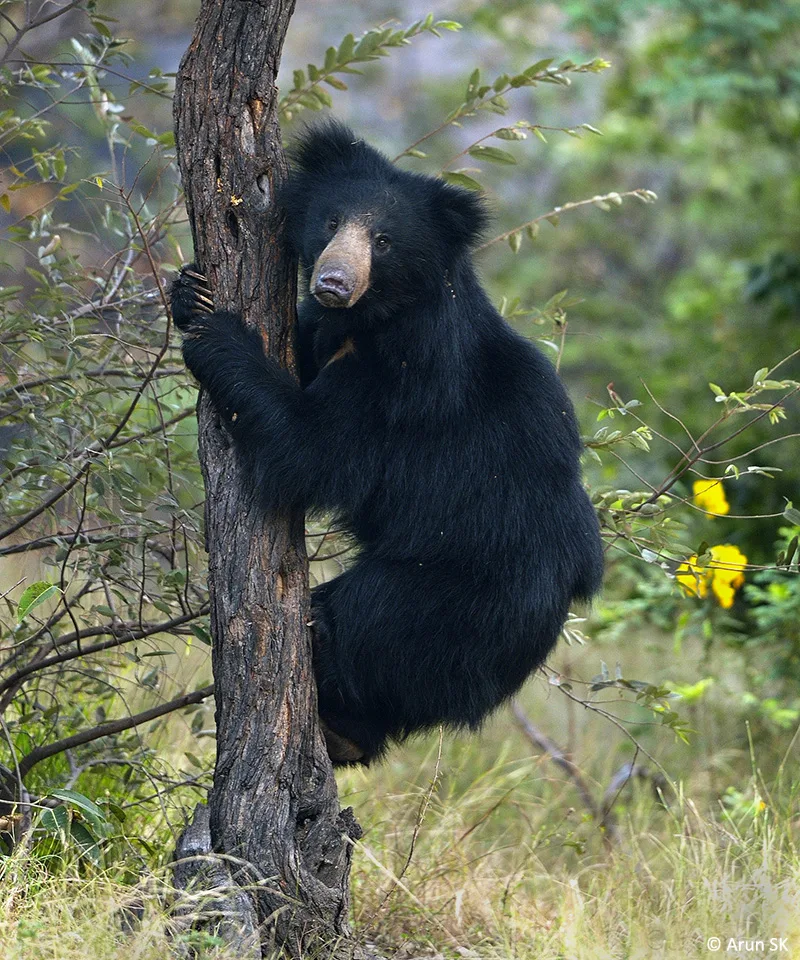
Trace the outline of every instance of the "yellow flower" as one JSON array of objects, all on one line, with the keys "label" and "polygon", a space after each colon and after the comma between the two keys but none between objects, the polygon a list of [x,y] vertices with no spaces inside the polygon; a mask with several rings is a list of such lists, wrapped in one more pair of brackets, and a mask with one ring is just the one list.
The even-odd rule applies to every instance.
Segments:
[{"label": "yellow flower", "polygon": [[675,578],[687,595],[703,598],[707,595],[707,587],[708,583],[707,568],[700,568],[696,567],[697,555],[692,555],[687,562],[681,564],[677,567]]},{"label": "yellow flower", "polygon": [[700,479],[693,482],[693,499],[696,506],[715,516],[722,516],[727,514],[730,509],[721,479]]},{"label": "yellow flower", "polygon": [[705,598],[710,590],[721,607],[728,610],[732,607],[737,589],[743,585],[745,578],[743,573],[748,559],[735,545],[721,544],[710,547],[711,561],[707,566],[697,566],[698,556],[694,555],[676,569],[676,579],[687,595]]}]

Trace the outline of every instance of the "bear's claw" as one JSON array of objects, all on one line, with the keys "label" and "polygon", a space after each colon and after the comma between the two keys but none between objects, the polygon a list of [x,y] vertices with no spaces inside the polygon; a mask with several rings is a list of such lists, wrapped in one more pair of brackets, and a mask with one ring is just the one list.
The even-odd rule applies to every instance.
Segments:
[{"label": "bear's claw", "polygon": [[182,269],[182,275],[196,282],[187,284],[188,291],[194,301],[203,312],[213,313],[215,309],[212,292],[208,284],[208,280],[204,275],[189,267]]},{"label": "bear's claw", "polygon": [[172,286],[171,297],[173,318],[177,327],[186,333],[190,332],[194,322],[200,315],[211,315],[216,311],[213,296],[206,277],[195,269],[193,264],[183,268]]}]

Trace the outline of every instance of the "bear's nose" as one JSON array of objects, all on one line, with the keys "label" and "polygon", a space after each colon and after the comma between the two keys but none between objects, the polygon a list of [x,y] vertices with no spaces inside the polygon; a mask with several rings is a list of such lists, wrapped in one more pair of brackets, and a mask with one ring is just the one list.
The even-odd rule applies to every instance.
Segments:
[{"label": "bear's nose", "polygon": [[331,267],[319,272],[311,292],[322,304],[328,307],[345,307],[349,305],[355,289],[355,276],[341,267]]}]

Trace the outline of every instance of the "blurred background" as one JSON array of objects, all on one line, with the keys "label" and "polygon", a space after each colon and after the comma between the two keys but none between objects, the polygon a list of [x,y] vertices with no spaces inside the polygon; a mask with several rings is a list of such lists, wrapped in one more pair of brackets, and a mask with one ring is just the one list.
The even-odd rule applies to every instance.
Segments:
[{"label": "blurred background", "polygon": [[[378,769],[343,773],[340,791],[366,828],[365,855],[355,861],[356,923],[411,955],[634,957],[704,955],[707,935],[793,935],[800,951],[796,735],[800,718],[800,591],[796,553],[800,519],[800,336],[800,4],[783,0],[700,0],[453,3],[432,13],[428,2],[298,2],[285,47],[279,80],[284,137],[330,110],[403,166],[484,190],[495,218],[476,262],[492,298],[509,321],[552,356],[573,398],[587,445],[584,469],[608,542],[606,590],[590,612],[578,609],[550,666],[478,736],[421,739],[396,751]],[[207,696],[165,711],[163,718],[43,756],[42,747],[203,688],[210,680],[194,391],[166,322],[162,292],[192,251],[174,160],[171,101],[175,71],[191,36],[195,4],[82,2],[48,20],[57,7],[4,3],[0,140],[0,601],[0,709],[4,717],[0,761],[8,770],[33,755],[24,782],[41,803],[34,836],[47,882],[92,863],[105,879],[106,914],[80,928],[80,956],[107,956],[120,887],[163,868],[183,817],[208,786],[213,758],[213,705]],[[343,547],[320,520],[308,526],[313,579],[336,575]],[[46,955],[50,936],[39,929],[12,957]],[[36,922],[23,911],[3,921],[13,944]],[[56,932],[68,922],[50,885],[51,918],[43,925]],[[163,929],[154,920],[145,938],[157,957]],[[402,875],[405,891],[386,883],[385,870]]]}]

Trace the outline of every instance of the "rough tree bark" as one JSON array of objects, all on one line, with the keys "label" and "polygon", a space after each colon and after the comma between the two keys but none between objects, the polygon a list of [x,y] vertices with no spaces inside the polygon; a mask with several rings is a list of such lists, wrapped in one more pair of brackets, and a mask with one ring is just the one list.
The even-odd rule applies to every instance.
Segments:
[{"label": "rough tree bark", "polygon": [[[275,941],[297,957],[311,945],[346,939],[352,840],[361,833],[350,810],[339,810],[335,781],[319,729],[310,653],[307,567],[301,514],[264,517],[253,488],[241,476],[227,436],[206,397],[198,405],[200,456],[206,488],[206,521],[217,724],[217,760],[208,811],[202,810],[177,853],[200,851],[209,826],[212,850],[228,859],[236,883],[251,895],[228,898],[235,913],[243,902],[254,905],[262,951]],[[285,365],[292,366],[291,332],[295,311],[296,265],[282,255],[282,224],[272,208],[275,190],[286,170],[277,116],[276,73],[295,0],[203,0],[194,35],[177,75],[175,101],[177,151],[194,241],[196,262],[209,278],[218,308],[241,311],[247,323],[259,329],[267,351]],[[242,932],[252,929],[252,919],[241,915]]]}]

